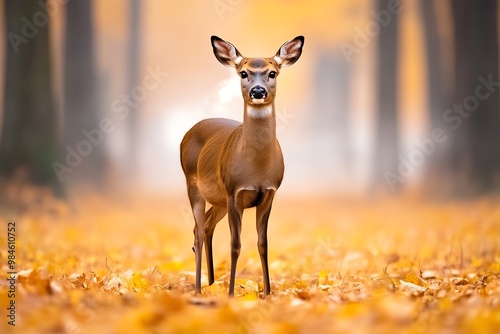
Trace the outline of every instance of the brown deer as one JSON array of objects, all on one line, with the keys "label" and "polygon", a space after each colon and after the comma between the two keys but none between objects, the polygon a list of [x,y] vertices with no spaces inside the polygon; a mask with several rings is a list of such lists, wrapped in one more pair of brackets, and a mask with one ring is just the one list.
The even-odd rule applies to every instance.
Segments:
[{"label": "brown deer", "polygon": [[[196,124],[185,134],[180,147],[181,163],[186,179],[188,195],[195,221],[193,250],[196,258],[196,293],[201,293],[201,266],[203,242],[205,246],[208,270],[208,281],[210,285],[214,283],[214,275],[212,249],[212,238],[216,224],[228,213],[229,224],[231,236],[231,265],[229,295],[234,295],[236,266],[241,246],[240,239],[242,214],[245,208],[256,207],[256,217],[258,237],[258,247],[263,271],[264,299],[270,294],[270,283],[269,279],[267,229],[273,198],[282,181],[284,170],[283,156],[276,135],[276,114],[275,110],[276,80],[281,68],[294,64],[301,55],[305,37],[299,36],[283,44],[274,57],[264,58],[244,58],[232,44],[212,35],[211,40],[214,53],[219,62],[226,66],[234,67],[241,78],[241,88],[244,101],[244,123],[222,118],[205,119]],[[205,213],[206,201],[213,206]]]}]

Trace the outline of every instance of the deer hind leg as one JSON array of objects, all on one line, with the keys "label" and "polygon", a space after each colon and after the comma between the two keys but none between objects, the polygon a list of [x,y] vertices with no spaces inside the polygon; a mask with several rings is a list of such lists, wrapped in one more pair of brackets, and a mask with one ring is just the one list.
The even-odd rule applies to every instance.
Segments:
[{"label": "deer hind leg", "polygon": [[256,213],[256,224],[258,236],[258,249],[260,256],[262,268],[263,276],[263,281],[264,289],[263,294],[264,300],[270,293],[270,281],[269,277],[268,256],[268,245],[267,236],[268,222],[275,193],[275,189],[268,189],[264,195],[261,204],[257,206]]},{"label": "deer hind leg", "polygon": [[212,242],[213,235],[215,227],[220,220],[226,215],[227,211],[227,207],[219,206],[214,206],[208,210],[205,217],[205,226],[204,230],[205,234],[205,248],[207,264],[208,280],[210,286],[214,283],[214,267],[213,263]]},{"label": "deer hind leg", "polygon": [[193,249],[195,253],[196,265],[196,288],[195,290],[197,294],[201,294],[201,276],[202,254],[203,243],[205,239],[205,207],[206,203],[199,191],[195,183],[192,182],[188,184],[188,195],[193,214],[195,220],[194,235],[194,244]]}]

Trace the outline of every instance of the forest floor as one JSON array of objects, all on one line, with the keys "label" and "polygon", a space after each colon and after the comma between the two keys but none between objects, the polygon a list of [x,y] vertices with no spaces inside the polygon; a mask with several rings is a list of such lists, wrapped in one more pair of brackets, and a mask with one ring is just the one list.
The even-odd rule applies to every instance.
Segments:
[{"label": "forest floor", "polygon": [[[500,203],[498,199],[485,198],[472,201],[431,204],[401,199],[386,199],[366,203],[328,198],[301,200],[277,196],[269,224],[271,296],[264,300],[260,298],[262,289],[261,266],[256,245],[255,210],[246,210],[243,223],[241,256],[238,263],[235,298],[227,298],[229,262],[229,231],[225,217],[217,227],[214,238],[215,285],[207,286],[204,274],[202,295],[194,296],[194,256],[191,250],[193,221],[185,198],[144,198],[140,201],[121,201],[86,195],[68,205],[61,203],[35,191],[28,191],[18,196],[24,200],[15,210],[0,210],[0,262],[2,266],[0,280],[0,333],[335,333],[500,333]],[[7,223],[15,220],[15,298],[10,298]],[[8,304],[15,300],[15,327],[8,325]]]}]

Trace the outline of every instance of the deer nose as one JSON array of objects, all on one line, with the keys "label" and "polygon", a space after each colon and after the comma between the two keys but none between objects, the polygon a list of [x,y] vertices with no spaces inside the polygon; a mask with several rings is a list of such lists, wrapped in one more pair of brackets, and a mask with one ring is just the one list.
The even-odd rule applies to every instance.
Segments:
[{"label": "deer nose", "polygon": [[261,86],[254,86],[250,91],[250,98],[255,99],[259,99],[266,98],[267,96],[267,92],[265,88]]}]

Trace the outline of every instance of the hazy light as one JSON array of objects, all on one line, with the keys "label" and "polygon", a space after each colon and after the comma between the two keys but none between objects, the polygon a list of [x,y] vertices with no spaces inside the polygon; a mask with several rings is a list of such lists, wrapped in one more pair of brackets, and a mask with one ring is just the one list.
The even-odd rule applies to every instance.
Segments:
[{"label": "hazy light", "polygon": [[163,136],[164,142],[170,149],[178,150],[181,142],[184,135],[192,126],[198,122],[203,119],[202,114],[197,108],[193,107],[184,106],[175,109],[167,113],[167,115],[163,123],[164,125],[163,127],[164,131]]},{"label": "hazy light", "polygon": [[232,99],[237,98],[241,98],[241,94],[240,81],[239,77],[235,73],[235,75],[227,79],[222,81],[219,86],[220,86],[218,93],[219,99],[219,104],[223,105],[229,103]]}]

